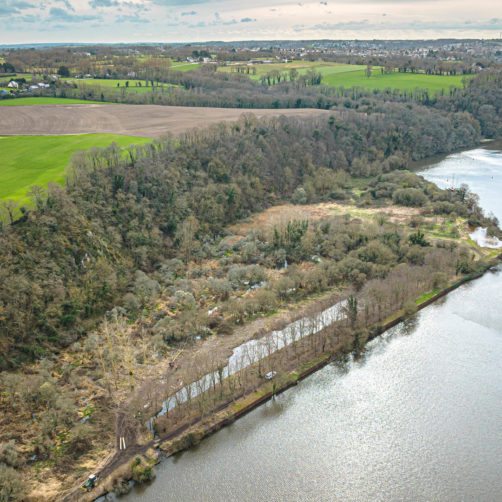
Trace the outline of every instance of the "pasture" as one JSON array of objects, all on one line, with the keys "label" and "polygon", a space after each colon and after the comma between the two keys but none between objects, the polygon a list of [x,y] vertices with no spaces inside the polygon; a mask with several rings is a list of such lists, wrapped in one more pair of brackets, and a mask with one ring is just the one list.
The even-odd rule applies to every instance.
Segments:
[{"label": "pasture", "polygon": [[[152,90],[151,82],[146,83],[144,80],[136,79],[95,79],[91,78],[87,79],[70,79],[65,79],[67,83],[71,83],[76,84],[79,88],[84,89],[89,87],[95,90],[102,88],[108,90],[113,89],[120,92],[135,93],[139,94],[153,91]],[[176,87],[170,84],[160,84],[152,89],[159,92],[163,88]]]},{"label": "pasture", "polygon": [[431,92],[445,90],[449,90],[450,86],[463,87],[463,79],[466,77],[462,75],[451,76],[443,75],[432,75],[392,72],[394,73],[383,73],[378,69],[374,69],[370,78],[366,74],[366,70],[362,70],[350,72],[334,73],[327,75],[323,74],[323,78],[322,83],[330,86],[347,88],[358,86],[366,88],[371,90],[376,89],[382,90],[388,88],[406,90],[412,90],[416,88],[427,89]]},{"label": "pasture", "polygon": [[96,104],[102,102],[69,98],[38,97],[11,98],[0,100],[0,106],[25,106],[38,105],[73,104]]},{"label": "pasture", "polygon": [[109,134],[86,134],[84,135],[45,136],[0,136],[0,147],[2,154],[2,168],[0,172],[0,200],[12,199],[21,205],[28,203],[29,199],[26,194],[30,186],[35,185],[44,186],[51,182],[64,183],[64,171],[69,162],[72,153],[78,150],[87,150],[93,147],[105,147],[114,142],[123,148],[132,144],[141,144],[151,141],[151,139]]},{"label": "pasture", "polygon": [[[314,69],[322,74],[322,84],[338,87],[350,88],[356,86],[363,87],[371,90],[376,89],[382,90],[388,88],[406,90],[411,90],[416,88],[427,89],[431,92],[447,90],[452,86],[462,87],[465,76],[461,75],[452,76],[446,75],[428,75],[421,73],[383,73],[380,67],[373,67],[371,77],[366,76],[366,65],[354,65],[325,62],[294,61],[286,63],[260,64],[254,65],[250,68],[256,68],[256,74],[250,73],[249,77],[255,80],[259,80],[265,75],[274,71],[279,71],[289,80],[289,71],[294,68],[299,75],[306,74],[309,70]],[[229,66],[220,67],[219,71],[228,72],[237,71],[238,66]]]},{"label": "pasture", "polygon": [[170,69],[177,71],[188,71],[193,70],[202,66],[202,64],[200,63],[196,63],[180,62],[172,61],[172,63],[170,67]]},{"label": "pasture", "polygon": [[[256,74],[249,73],[249,77],[258,81],[264,75],[273,71],[278,71],[285,74],[289,78],[288,74],[290,70],[295,69],[299,75],[306,74],[309,70],[314,69],[321,72],[323,76],[328,76],[334,74],[358,71],[364,71],[365,65],[354,65],[338,63],[324,62],[314,61],[316,62],[306,61],[293,61],[286,63],[255,64],[251,66],[251,69],[256,68]],[[236,72],[239,67],[238,65],[219,66],[219,71],[230,72]]]}]

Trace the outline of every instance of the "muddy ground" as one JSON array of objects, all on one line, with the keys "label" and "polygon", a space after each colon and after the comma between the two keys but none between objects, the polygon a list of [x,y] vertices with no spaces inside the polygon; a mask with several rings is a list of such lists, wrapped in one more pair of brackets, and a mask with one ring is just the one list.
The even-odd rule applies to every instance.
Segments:
[{"label": "muddy ground", "polygon": [[224,121],[236,121],[245,113],[252,113],[259,118],[282,115],[298,117],[304,117],[330,113],[324,110],[306,109],[286,109],[282,110],[268,109],[241,109],[198,107],[181,107],[150,105],[77,104],[59,104],[55,105],[44,105],[3,107],[0,111],[0,135],[58,135],[92,133],[110,133],[144,137],[158,138],[168,133],[179,134],[194,128],[204,128],[210,125]]}]

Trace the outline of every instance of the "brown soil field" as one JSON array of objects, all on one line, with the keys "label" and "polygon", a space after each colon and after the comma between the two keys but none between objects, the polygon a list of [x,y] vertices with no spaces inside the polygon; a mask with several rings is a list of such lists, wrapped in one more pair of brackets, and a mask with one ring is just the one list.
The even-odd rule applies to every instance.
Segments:
[{"label": "brown soil field", "polygon": [[133,136],[157,138],[169,133],[178,134],[194,128],[201,128],[224,121],[236,121],[245,113],[252,113],[258,118],[283,115],[298,117],[304,117],[330,113],[324,110],[308,109],[244,109],[193,107],[181,107],[150,105],[77,104],[58,104],[56,105],[38,105],[18,107],[3,107],[0,111],[0,135],[60,135],[94,133],[112,133]]}]

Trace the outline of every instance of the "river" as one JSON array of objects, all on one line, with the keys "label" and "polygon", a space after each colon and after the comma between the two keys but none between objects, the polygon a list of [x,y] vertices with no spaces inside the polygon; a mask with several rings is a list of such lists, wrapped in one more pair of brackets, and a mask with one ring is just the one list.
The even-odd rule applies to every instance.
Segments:
[{"label": "river", "polygon": [[[358,358],[330,365],[228,427],[203,441],[199,446],[162,462],[157,468],[157,480],[149,486],[135,487],[126,500],[139,502],[304,501],[494,501],[502,498],[502,270],[496,270],[462,287],[369,343]],[[468,184],[480,197],[480,205],[502,219],[502,150],[477,149],[452,155],[420,173],[441,186]]]}]

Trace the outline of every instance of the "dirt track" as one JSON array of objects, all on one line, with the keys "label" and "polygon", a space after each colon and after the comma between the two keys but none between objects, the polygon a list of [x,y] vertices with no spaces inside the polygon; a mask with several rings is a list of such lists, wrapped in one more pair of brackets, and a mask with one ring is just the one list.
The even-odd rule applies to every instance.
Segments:
[{"label": "dirt track", "polygon": [[283,115],[301,117],[323,114],[329,112],[313,109],[286,109],[282,110],[258,109],[205,108],[199,107],[180,107],[149,105],[72,104],[60,104],[56,105],[44,105],[5,107],[0,107],[0,135],[54,135],[92,133],[110,133],[157,138],[168,133],[178,134],[193,128],[203,128],[211,124],[226,121],[236,121],[244,113],[252,113],[258,117]]}]

